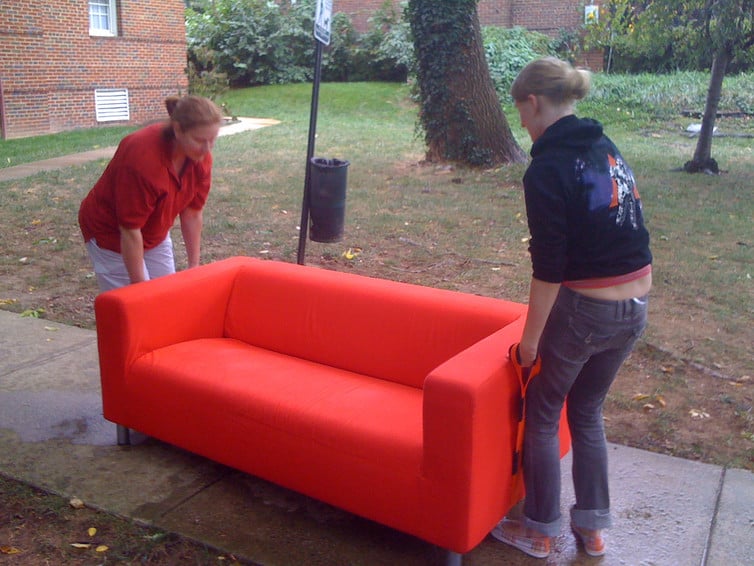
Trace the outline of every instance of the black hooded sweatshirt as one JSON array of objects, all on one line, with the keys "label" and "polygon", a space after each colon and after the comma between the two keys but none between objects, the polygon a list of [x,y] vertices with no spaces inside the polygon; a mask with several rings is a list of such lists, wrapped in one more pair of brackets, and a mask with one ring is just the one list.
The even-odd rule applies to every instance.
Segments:
[{"label": "black hooded sweatshirt", "polygon": [[534,279],[552,283],[626,275],[652,263],[648,232],[644,225],[641,202],[632,171],[610,139],[604,135],[600,122],[569,115],[555,122],[535,141],[531,149],[532,160],[523,178],[528,223],[531,236],[529,249],[532,260]]}]

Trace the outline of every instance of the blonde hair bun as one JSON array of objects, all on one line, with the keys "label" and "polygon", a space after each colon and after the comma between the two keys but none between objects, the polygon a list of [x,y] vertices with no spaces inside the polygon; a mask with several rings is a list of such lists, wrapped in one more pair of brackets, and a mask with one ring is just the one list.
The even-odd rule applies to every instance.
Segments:
[{"label": "blonde hair bun", "polygon": [[530,94],[544,96],[556,104],[571,102],[582,99],[588,94],[591,86],[591,73],[585,69],[575,68],[569,63],[554,57],[544,57],[530,62],[518,75],[511,86],[511,94],[515,101],[525,100]]}]

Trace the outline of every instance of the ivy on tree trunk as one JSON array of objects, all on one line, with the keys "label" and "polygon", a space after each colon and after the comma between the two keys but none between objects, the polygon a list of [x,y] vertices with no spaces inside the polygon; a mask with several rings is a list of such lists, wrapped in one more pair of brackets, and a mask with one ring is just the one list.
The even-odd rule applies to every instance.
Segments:
[{"label": "ivy on tree trunk", "polygon": [[417,63],[417,76],[420,95],[420,122],[427,146],[426,160],[430,162],[455,162],[471,166],[486,167],[526,160],[526,156],[514,138],[504,114],[492,82],[484,53],[476,0],[409,0],[407,12],[413,36]]}]

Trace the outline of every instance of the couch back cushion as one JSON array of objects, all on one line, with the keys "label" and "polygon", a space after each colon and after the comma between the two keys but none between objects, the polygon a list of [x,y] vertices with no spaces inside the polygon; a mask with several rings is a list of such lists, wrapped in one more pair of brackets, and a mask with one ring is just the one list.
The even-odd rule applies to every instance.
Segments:
[{"label": "couch back cushion", "polygon": [[231,290],[225,324],[225,335],[260,347],[327,365],[420,388],[426,376],[434,367],[488,335],[518,319],[525,313],[525,305],[501,300],[281,262],[254,260],[241,267]]}]

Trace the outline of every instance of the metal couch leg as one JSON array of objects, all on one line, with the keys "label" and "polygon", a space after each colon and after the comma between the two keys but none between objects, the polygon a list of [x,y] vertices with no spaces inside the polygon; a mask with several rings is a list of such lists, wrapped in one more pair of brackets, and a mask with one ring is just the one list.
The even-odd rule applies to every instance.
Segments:
[{"label": "metal couch leg", "polygon": [[445,566],[462,566],[462,561],[463,555],[452,551],[447,550],[446,553],[446,557]]},{"label": "metal couch leg", "polygon": [[130,445],[130,429],[122,425],[117,425],[117,445]]}]

